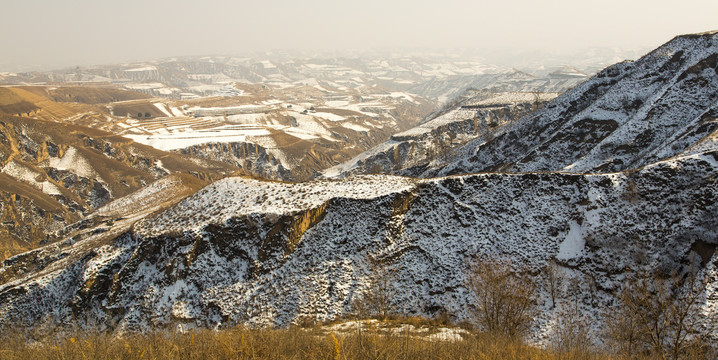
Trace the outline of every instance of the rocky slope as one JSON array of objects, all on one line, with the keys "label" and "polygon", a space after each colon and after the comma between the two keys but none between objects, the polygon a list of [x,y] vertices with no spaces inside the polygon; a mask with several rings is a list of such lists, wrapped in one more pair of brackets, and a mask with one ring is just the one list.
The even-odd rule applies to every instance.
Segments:
[{"label": "rocky slope", "polygon": [[0,220],[0,247],[2,258],[58,239],[55,233],[64,227],[79,220],[85,215],[114,199],[130,194],[171,173],[193,174],[202,185],[197,185],[196,189],[212,181],[235,173],[239,169],[225,164],[159,151],[124,138],[97,130],[68,124],[7,116],[0,116]]},{"label": "rocky slope", "polygon": [[428,170],[413,175],[430,176],[488,171],[519,172],[533,171],[608,172],[635,168],[686,152],[705,139],[715,137],[718,92],[718,32],[679,36],[636,61],[619,63],[600,72],[592,78],[560,96],[541,110],[471,142],[460,149],[455,157],[446,161],[438,161]]},{"label": "rocky slope", "polygon": [[[645,269],[661,276],[683,275],[695,268],[706,281],[698,301],[706,332],[718,338],[718,255],[718,138],[715,128],[717,32],[679,37],[636,62],[616,64],[522,119],[507,123],[469,143],[443,166],[436,161],[430,168],[404,168],[424,174],[503,170],[507,172],[466,174],[425,179],[391,176],[362,176],[295,184],[234,177],[222,179],[177,202],[169,201],[192,191],[192,185],[171,177],[140,193],[109,203],[67,230],[62,241],[5,260],[0,270],[0,324],[46,331],[71,324],[124,332],[162,328],[219,327],[241,324],[253,326],[282,326],[307,319],[327,320],[355,312],[356,305],[366,301],[378,268],[389,274],[391,308],[400,313],[432,316],[446,313],[455,321],[469,320],[475,301],[465,285],[470,262],[490,258],[504,259],[538,282],[540,312],[530,334],[537,342],[552,336],[559,312],[567,306],[577,307],[592,325],[601,323],[604,310],[617,304],[616,293],[628,278]],[[550,263],[556,263],[565,281],[556,304],[549,300],[549,287],[539,273]],[[27,177],[25,185],[45,190],[45,180]],[[463,114],[446,122],[468,127]]]},{"label": "rocky slope", "polygon": [[[66,241],[6,260],[0,270],[0,319],[1,323],[51,327],[68,322],[91,323],[127,331],[179,326],[284,325],[307,317],[324,320],[352,313],[352,305],[364,297],[375,263],[394,272],[392,304],[399,312],[432,316],[446,311],[455,320],[468,320],[472,299],[465,286],[467,266],[473,258],[496,257],[509,259],[535,275],[550,261],[557,261],[563,274],[579,285],[571,297],[586,315],[598,322],[602,309],[615,303],[615,291],[636,269],[657,269],[662,273],[683,272],[693,265],[710,278],[700,305],[709,318],[718,316],[717,206],[718,153],[712,151],[653,164],[637,171],[596,175],[554,173],[482,174],[423,180],[384,176],[295,184],[228,178],[217,182],[161,212],[113,232],[112,228],[78,241]],[[533,334],[538,339],[549,334],[555,310],[545,300]],[[545,284],[540,283],[541,294],[548,296]]]},{"label": "rocky slope", "polygon": [[332,178],[349,176],[355,174],[363,174],[415,172],[426,167],[434,159],[451,158],[453,149],[490,132],[497,128],[515,120],[542,107],[547,101],[556,97],[557,93],[525,92],[501,93],[482,91],[468,91],[455,104],[414,128],[392,135],[390,139],[356,156],[348,161],[323,171],[323,176]]}]

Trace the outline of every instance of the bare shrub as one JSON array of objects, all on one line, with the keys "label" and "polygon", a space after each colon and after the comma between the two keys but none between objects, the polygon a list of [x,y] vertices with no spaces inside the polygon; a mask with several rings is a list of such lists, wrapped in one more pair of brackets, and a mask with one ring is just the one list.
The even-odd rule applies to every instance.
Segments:
[{"label": "bare shrub", "polygon": [[536,313],[536,309],[534,297],[536,290],[535,283],[529,277],[519,276],[512,271],[510,263],[496,260],[488,260],[484,261],[475,261],[467,277],[467,287],[475,298],[474,315],[477,325],[485,331],[491,334],[502,335],[512,338],[524,335],[530,327],[533,318]]},{"label": "bare shrub", "polygon": [[564,279],[560,272],[558,265],[554,261],[550,261],[547,266],[543,268],[542,273],[543,280],[546,287],[548,291],[552,301],[551,308],[555,308],[556,304],[556,299],[560,294],[560,290],[563,284]]},{"label": "bare shrub", "polygon": [[[619,296],[619,305],[606,314],[606,336],[609,343],[617,354],[630,358],[641,356],[663,359],[677,359],[692,358],[698,354],[705,354],[710,350],[705,339],[699,332],[699,321],[701,317],[699,313],[698,300],[702,289],[705,285],[705,279],[699,279],[690,271],[684,277],[676,276],[665,278],[643,272],[629,279],[625,284]],[[700,356],[694,358],[706,358]]]},{"label": "bare shrub", "polygon": [[395,314],[395,310],[392,306],[392,302],[396,292],[395,282],[396,280],[396,272],[383,265],[379,262],[373,261],[370,271],[369,278],[369,284],[362,297],[354,300],[352,306],[357,316],[364,318],[373,316],[383,320]]},{"label": "bare shrub", "polygon": [[565,357],[575,359],[592,358],[593,350],[593,342],[591,336],[590,325],[589,321],[579,307],[577,301],[572,304],[567,304],[561,307],[557,312],[556,324],[554,328],[553,348],[558,354],[571,355]]}]

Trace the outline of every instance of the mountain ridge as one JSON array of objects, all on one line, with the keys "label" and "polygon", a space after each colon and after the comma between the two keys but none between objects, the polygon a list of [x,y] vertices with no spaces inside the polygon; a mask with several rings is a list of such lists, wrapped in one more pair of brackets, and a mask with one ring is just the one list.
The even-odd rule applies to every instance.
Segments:
[{"label": "mountain ridge", "polygon": [[[581,307],[592,319],[600,319],[597,304],[610,301],[621,280],[639,268],[654,267],[668,271],[699,263],[707,274],[715,274],[714,254],[705,259],[690,249],[697,243],[715,247],[716,204],[715,180],[718,169],[718,155],[715,151],[653,164],[636,171],[593,175],[551,173],[501,174],[491,173],[422,180],[373,176],[344,181],[320,181],[313,184],[284,184],[232,178],[219,181],[162,212],[142,219],[132,229],[98,248],[89,238],[62,249],[60,258],[48,251],[45,270],[5,280],[0,293],[6,305],[0,309],[1,321],[34,323],[40,314],[53,314],[54,321],[65,321],[89,311],[101,320],[129,332],[160,326],[229,326],[233,324],[284,325],[308,315],[325,321],[351,312],[352,298],[362,298],[373,260],[402,273],[396,280],[396,303],[426,304],[408,309],[409,314],[432,316],[447,310],[457,321],[467,320],[468,302],[461,278],[468,260],[473,256],[507,257],[536,273],[554,258],[577,279],[596,278],[597,288],[581,288]],[[13,257],[3,264],[2,275],[27,265]],[[287,207],[277,211],[258,204],[255,209],[244,205],[261,199]],[[707,288],[706,312],[717,309],[718,294]],[[49,296],[61,296],[49,303],[66,303],[69,307],[37,308]],[[552,310],[543,306],[539,324],[551,318]],[[648,258],[634,252],[639,243],[646,247]],[[333,186],[339,185],[351,192],[345,196]],[[296,195],[308,190],[306,204]],[[538,325],[535,336],[551,329]],[[372,192],[384,188],[384,195]],[[46,281],[57,284],[48,289]],[[639,222],[648,217],[652,223]]]},{"label": "mountain ridge", "polygon": [[[53,244],[5,260],[0,268],[0,325],[42,330],[72,324],[121,333],[167,329],[288,326],[305,320],[326,321],[355,314],[357,305],[368,298],[377,267],[392,273],[390,305],[401,315],[446,316],[456,322],[471,321],[476,299],[466,285],[472,262],[498,258],[537,283],[537,313],[529,337],[539,344],[556,335],[556,320],[569,306],[590,324],[589,334],[596,335],[607,311],[620,305],[619,295],[626,281],[643,272],[666,278],[696,275],[704,280],[698,299],[702,331],[713,340],[718,339],[718,187],[718,157],[715,110],[717,75],[718,33],[694,37],[678,37],[637,61],[616,64],[519,120],[499,122],[497,129],[470,141],[449,158],[420,173],[443,175],[429,179],[391,175],[366,175],[293,184],[227,176],[174,203],[154,209],[151,202],[128,209],[128,205],[148,196],[141,192],[111,203],[72,229],[71,235]],[[554,263],[566,280],[555,303],[541,272]],[[650,139],[638,137],[647,126],[661,126]],[[611,149],[628,146],[614,158],[601,157]],[[164,199],[162,182],[154,189]],[[452,120],[464,122],[466,113]]]},{"label": "mountain ridge", "polygon": [[[486,171],[568,171],[579,172],[623,170],[674,156],[717,130],[714,118],[701,119],[702,114],[710,114],[715,105],[718,77],[715,73],[718,43],[716,32],[710,32],[703,35],[678,36],[635,62],[624,62],[605,69],[589,80],[563,94],[544,109],[499,129],[489,137],[477,139],[457,150],[456,159],[433,165],[433,169],[417,175],[425,176]],[[653,147],[649,152],[645,146]]]}]

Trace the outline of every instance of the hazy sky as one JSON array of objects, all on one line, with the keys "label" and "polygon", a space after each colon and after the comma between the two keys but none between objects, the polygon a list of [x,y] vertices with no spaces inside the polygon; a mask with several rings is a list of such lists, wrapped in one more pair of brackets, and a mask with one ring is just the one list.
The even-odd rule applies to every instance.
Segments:
[{"label": "hazy sky", "polygon": [[231,1],[205,0],[0,0],[0,71],[102,64],[184,55],[237,54],[249,51],[279,49],[356,50],[397,47],[408,48],[556,49],[571,50],[589,47],[654,48],[678,34],[698,32],[718,29],[718,0],[603,0],[599,1],[561,0],[517,1],[508,0],[428,1],[356,0],[352,1],[330,0],[247,0]]}]

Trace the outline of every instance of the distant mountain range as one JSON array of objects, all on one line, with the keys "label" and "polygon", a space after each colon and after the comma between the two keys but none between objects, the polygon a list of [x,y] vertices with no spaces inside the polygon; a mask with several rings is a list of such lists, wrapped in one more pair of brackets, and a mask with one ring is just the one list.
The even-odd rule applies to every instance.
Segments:
[{"label": "distant mountain range", "polygon": [[394,133],[410,129],[439,107],[440,103],[459,98],[465,91],[506,92],[562,92],[584,80],[589,75],[569,66],[539,67],[528,72],[489,64],[477,58],[452,54],[415,54],[366,57],[293,58],[283,57],[198,57],[165,59],[139,63],[85,67],[34,73],[0,74],[0,82],[11,85],[0,89],[0,112],[31,118],[66,121],[115,133],[156,148],[224,162],[264,177],[290,181],[305,181],[320,175],[323,170],[343,162],[387,140]]}]

